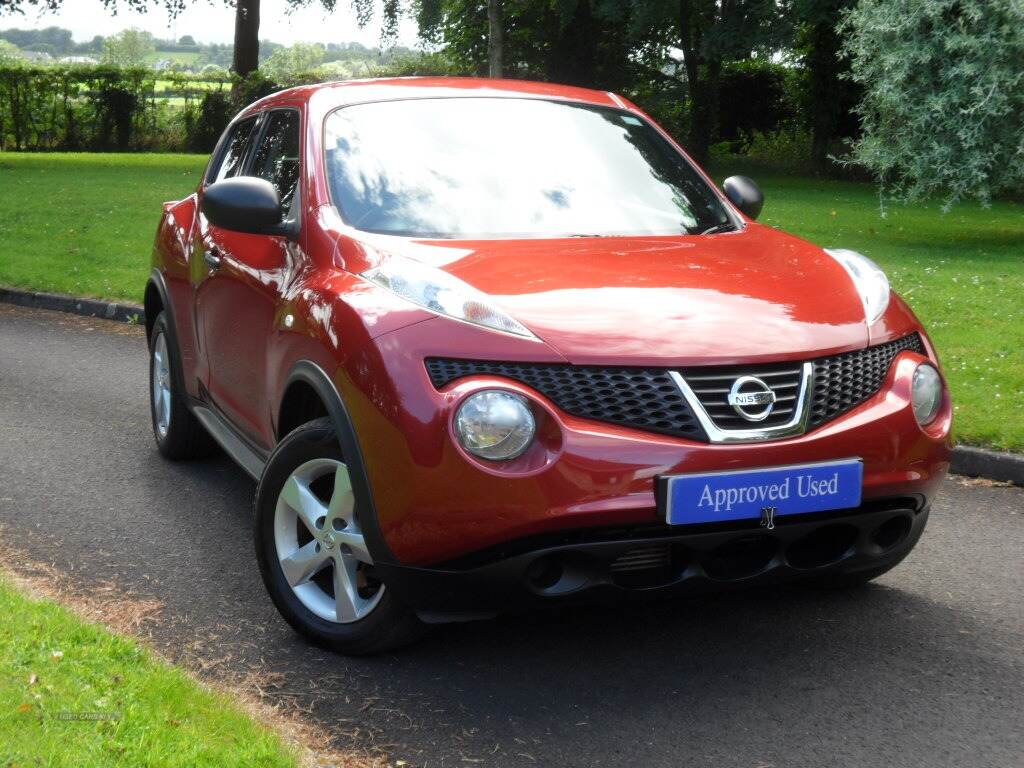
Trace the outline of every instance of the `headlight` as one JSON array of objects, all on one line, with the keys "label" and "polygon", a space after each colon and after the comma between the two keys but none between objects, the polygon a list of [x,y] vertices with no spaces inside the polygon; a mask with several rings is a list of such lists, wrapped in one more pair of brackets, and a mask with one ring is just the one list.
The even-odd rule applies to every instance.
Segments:
[{"label": "headlight", "polygon": [[843,249],[824,249],[827,253],[839,262],[851,276],[860,295],[864,306],[867,322],[870,326],[880,318],[888,306],[890,295],[890,283],[881,268],[870,259],[855,251]]},{"label": "headlight", "polygon": [[493,460],[509,460],[522,454],[533,439],[536,429],[535,420],[526,399],[517,394],[498,390],[485,390],[469,396],[458,410],[455,423],[459,441],[467,451],[482,458]]},{"label": "headlight", "polygon": [[914,372],[912,383],[912,403],[916,419],[921,426],[925,426],[933,421],[937,415],[942,401],[942,382],[938,372],[931,364],[921,363]]},{"label": "headlight", "polygon": [[363,273],[363,277],[428,310],[467,322],[507,333],[530,338],[536,338],[529,330],[498,307],[484,294],[445,272],[413,260],[397,257],[390,257],[380,265]]}]

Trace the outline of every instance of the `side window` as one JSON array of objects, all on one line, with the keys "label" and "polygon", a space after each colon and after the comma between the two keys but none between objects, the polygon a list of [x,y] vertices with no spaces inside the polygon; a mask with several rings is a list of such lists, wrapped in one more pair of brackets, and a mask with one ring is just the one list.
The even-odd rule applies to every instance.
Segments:
[{"label": "side window", "polygon": [[284,210],[288,211],[293,200],[299,177],[300,165],[300,117],[298,111],[273,111],[254,157],[251,174],[269,181],[276,186]]},{"label": "side window", "polygon": [[239,122],[233,129],[220,159],[219,166],[211,169],[206,182],[211,183],[235,176],[241,169],[241,165],[249,139],[256,121],[255,116]]}]

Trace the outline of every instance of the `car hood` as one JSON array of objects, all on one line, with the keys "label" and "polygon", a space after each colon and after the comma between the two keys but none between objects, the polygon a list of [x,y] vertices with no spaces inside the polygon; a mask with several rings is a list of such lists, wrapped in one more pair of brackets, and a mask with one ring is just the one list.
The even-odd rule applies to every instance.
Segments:
[{"label": "car hood", "polygon": [[750,224],[744,231],[707,236],[586,238],[502,241],[405,241],[386,250],[439,267],[495,299],[507,311],[570,362],[645,365],[721,364],[799,358],[863,347],[869,342],[862,301],[845,269],[818,247],[762,225]]}]

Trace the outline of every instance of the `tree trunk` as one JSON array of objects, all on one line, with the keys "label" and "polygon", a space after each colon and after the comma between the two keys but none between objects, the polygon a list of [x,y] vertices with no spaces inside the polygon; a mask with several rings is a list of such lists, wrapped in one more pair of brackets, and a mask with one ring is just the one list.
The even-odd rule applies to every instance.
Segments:
[{"label": "tree trunk", "polygon": [[488,0],[488,65],[490,78],[501,78],[503,74],[503,39],[504,35],[503,20],[503,0]]},{"label": "tree trunk", "polygon": [[691,118],[690,133],[687,149],[697,162],[704,163],[708,160],[710,146],[717,129],[718,102],[721,61],[713,60],[704,64],[704,72],[700,75],[691,92]]},{"label": "tree trunk", "polygon": [[817,22],[809,32],[810,51],[806,61],[809,75],[809,94],[812,111],[810,123],[812,136],[811,161],[819,171],[829,171],[831,164],[828,158],[828,153],[836,132],[842,108],[841,101],[844,86],[839,77],[842,68],[838,59],[841,43],[833,24],[828,22]]},{"label": "tree trunk", "polygon": [[701,40],[701,30],[690,0],[679,0],[678,13],[679,39],[679,47],[683,53],[683,61],[686,72],[689,107],[689,130],[685,149],[697,161],[702,163],[706,160],[710,138],[710,118],[708,100],[708,85],[705,81],[702,71]]},{"label": "tree trunk", "polygon": [[258,69],[260,12],[260,0],[236,0],[236,10],[233,57],[233,63],[232,67],[236,74],[244,78]]},{"label": "tree trunk", "polygon": [[597,46],[596,22],[590,0],[578,0],[571,18],[567,20],[554,9],[548,12],[545,22],[551,30],[548,34],[554,42],[546,59],[545,69],[547,80],[558,83],[593,88],[599,88],[596,62]]}]

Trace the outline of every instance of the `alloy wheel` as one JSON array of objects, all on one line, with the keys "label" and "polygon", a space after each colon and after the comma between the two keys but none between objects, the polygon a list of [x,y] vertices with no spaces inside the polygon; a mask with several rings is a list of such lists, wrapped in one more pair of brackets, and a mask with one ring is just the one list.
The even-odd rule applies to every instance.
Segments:
[{"label": "alloy wheel", "polygon": [[151,393],[154,416],[154,424],[159,437],[164,438],[167,434],[170,426],[171,416],[171,382],[168,349],[165,333],[159,333],[154,343],[151,364]]},{"label": "alloy wheel", "polygon": [[334,459],[318,458],[304,463],[292,472],[280,491],[275,509],[274,532],[276,552],[285,580],[305,607],[321,618],[338,623],[352,623],[366,616],[379,604],[385,586],[369,577],[367,567],[373,562],[357,519],[350,477],[346,465]]}]

